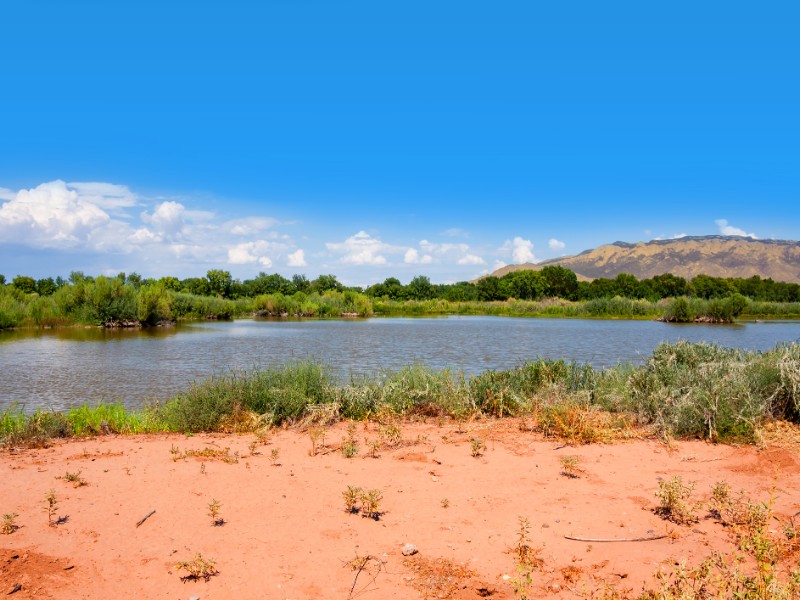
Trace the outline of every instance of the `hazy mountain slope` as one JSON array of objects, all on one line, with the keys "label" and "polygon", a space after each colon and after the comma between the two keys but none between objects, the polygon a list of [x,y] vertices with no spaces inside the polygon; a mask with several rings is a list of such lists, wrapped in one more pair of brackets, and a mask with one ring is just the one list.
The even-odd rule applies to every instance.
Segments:
[{"label": "hazy mountain slope", "polygon": [[721,277],[739,277],[746,278],[756,275],[773,280],[800,283],[800,242],[779,240],[764,240],[732,236],[698,236],[636,243],[616,242],[583,252],[579,255],[547,260],[536,264],[508,265],[491,274],[499,277],[511,271],[527,269],[540,269],[549,265],[559,265],[571,269],[583,279],[612,278],[621,273],[631,273],[641,280],[665,273],[671,273],[689,279],[699,274]]}]

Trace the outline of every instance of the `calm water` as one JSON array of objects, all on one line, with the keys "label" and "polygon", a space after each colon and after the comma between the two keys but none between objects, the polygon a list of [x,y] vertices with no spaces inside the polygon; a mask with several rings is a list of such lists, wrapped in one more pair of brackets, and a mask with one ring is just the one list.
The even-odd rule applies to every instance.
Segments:
[{"label": "calm water", "polygon": [[800,322],[792,321],[738,324],[734,326],[674,325],[648,321],[624,321],[508,318],[500,317],[453,317],[445,318],[378,318],[354,321],[266,321],[204,322],[167,329],[136,331],[110,331],[92,328],[39,332],[0,332],[0,410],[17,401],[29,412],[40,406],[62,410],[75,403],[120,400],[132,407],[147,399],[166,399],[196,380],[233,369],[252,369],[295,359],[314,358],[334,366],[341,378],[353,373],[371,373],[419,362],[438,368],[460,369],[468,373],[513,367],[522,361],[538,357],[561,358],[603,366],[639,361],[648,356],[659,342],[666,340],[712,341],[725,346],[764,350],[783,342],[800,342]]}]

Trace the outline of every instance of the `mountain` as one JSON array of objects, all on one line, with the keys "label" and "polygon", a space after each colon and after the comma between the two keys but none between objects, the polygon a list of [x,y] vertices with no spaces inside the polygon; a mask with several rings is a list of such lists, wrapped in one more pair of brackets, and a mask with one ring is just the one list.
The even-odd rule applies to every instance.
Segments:
[{"label": "mountain", "polygon": [[779,281],[800,283],[800,241],[766,240],[735,236],[712,236],[690,236],[674,239],[635,243],[617,242],[582,252],[578,255],[546,260],[535,264],[508,265],[491,274],[499,277],[515,270],[538,269],[552,265],[559,265],[574,271],[580,279],[612,278],[621,273],[629,273],[640,279],[650,278],[660,274],[669,273],[689,279],[701,274],[717,277],[748,278],[754,275]]}]

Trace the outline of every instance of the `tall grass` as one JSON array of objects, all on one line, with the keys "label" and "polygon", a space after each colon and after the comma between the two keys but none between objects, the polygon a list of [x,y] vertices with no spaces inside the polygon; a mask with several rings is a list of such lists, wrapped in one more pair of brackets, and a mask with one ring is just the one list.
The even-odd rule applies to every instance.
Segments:
[{"label": "tall grass", "polygon": [[336,380],[330,367],[314,362],[297,362],[255,371],[224,374],[196,383],[164,404],[131,411],[118,404],[76,407],[65,413],[39,411],[27,417],[16,405],[0,413],[0,442],[8,445],[74,435],[160,431],[234,431],[302,421],[322,409],[329,418],[370,419],[388,415],[451,417],[459,420],[483,415],[493,417],[526,416],[543,432],[585,442],[602,439],[608,430],[637,427],[656,434],[724,441],[755,441],[765,421],[782,418],[800,424],[800,344],[784,344],[763,352],[751,352],[704,343],[668,342],[658,346],[644,364],[597,369],[586,364],[557,360],[536,359],[507,370],[490,370],[475,376],[413,364],[397,371],[350,378],[345,384]]}]

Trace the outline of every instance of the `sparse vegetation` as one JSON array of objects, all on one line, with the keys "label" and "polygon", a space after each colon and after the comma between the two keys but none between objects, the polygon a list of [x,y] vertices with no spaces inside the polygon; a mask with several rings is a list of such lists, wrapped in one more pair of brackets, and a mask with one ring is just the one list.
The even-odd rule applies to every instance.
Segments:
[{"label": "sparse vegetation", "polygon": [[374,489],[366,490],[360,487],[348,486],[342,495],[345,503],[345,511],[352,514],[361,513],[363,517],[378,520],[383,513],[380,509],[380,504],[383,498],[383,492],[379,489]]},{"label": "sparse vegetation", "polygon": [[221,526],[225,524],[225,520],[220,515],[221,505],[216,499],[212,499],[208,506],[208,516],[210,516],[212,521],[212,525],[217,527]]},{"label": "sparse vegetation", "polygon": [[7,513],[2,515],[2,523],[0,523],[0,533],[5,535],[9,535],[15,532],[19,527],[16,523],[16,519],[19,515],[16,513]]},{"label": "sparse vegetation", "polygon": [[470,439],[471,456],[477,458],[482,456],[484,451],[486,448],[485,442],[480,438],[475,437]]},{"label": "sparse vegetation", "polygon": [[578,478],[583,471],[580,465],[580,457],[576,455],[568,455],[560,457],[561,470],[561,474],[570,478]]},{"label": "sparse vegetation", "polygon": [[210,559],[204,559],[200,553],[196,553],[193,559],[189,561],[183,561],[175,563],[174,568],[178,571],[185,570],[188,574],[180,578],[184,580],[197,580],[201,579],[208,581],[210,577],[218,574],[215,561]]},{"label": "sparse vegetation", "polygon": [[527,600],[530,598],[532,584],[533,580],[532,575],[534,571],[542,566],[543,562],[539,555],[541,550],[530,546],[530,523],[527,518],[520,516],[518,519],[518,527],[517,540],[512,550],[517,568],[517,576],[511,580],[515,595],[522,600]]},{"label": "sparse vegetation", "polygon": [[349,513],[357,513],[359,510],[358,505],[361,495],[363,492],[362,488],[348,485],[347,489],[342,493],[345,504],[345,511]]},{"label": "sparse vegetation", "polygon": [[694,523],[699,520],[696,514],[697,509],[703,504],[690,501],[694,488],[695,483],[685,483],[680,476],[674,476],[668,481],[661,481],[656,495],[660,500],[660,504],[655,510],[656,514],[679,525],[686,525]]},{"label": "sparse vegetation", "polygon": [[272,466],[279,466],[280,449],[278,448],[272,448],[270,454],[270,459]]},{"label": "sparse vegetation", "polygon": [[58,500],[54,489],[50,488],[52,489],[46,494],[45,499],[46,504],[45,508],[48,518],[48,525],[54,526],[58,523],[59,519],[53,519],[56,515],[58,508]]},{"label": "sparse vegetation", "polygon": [[81,470],[74,473],[66,472],[62,479],[74,485],[72,486],[76,488],[88,485],[85,479],[81,478]]},{"label": "sparse vegetation", "polygon": [[359,448],[356,436],[356,427],[355,423],[351,421],[348,425],[346,436],[342,439],[341,452],[345,458],[353,458],[358,454]]}]

